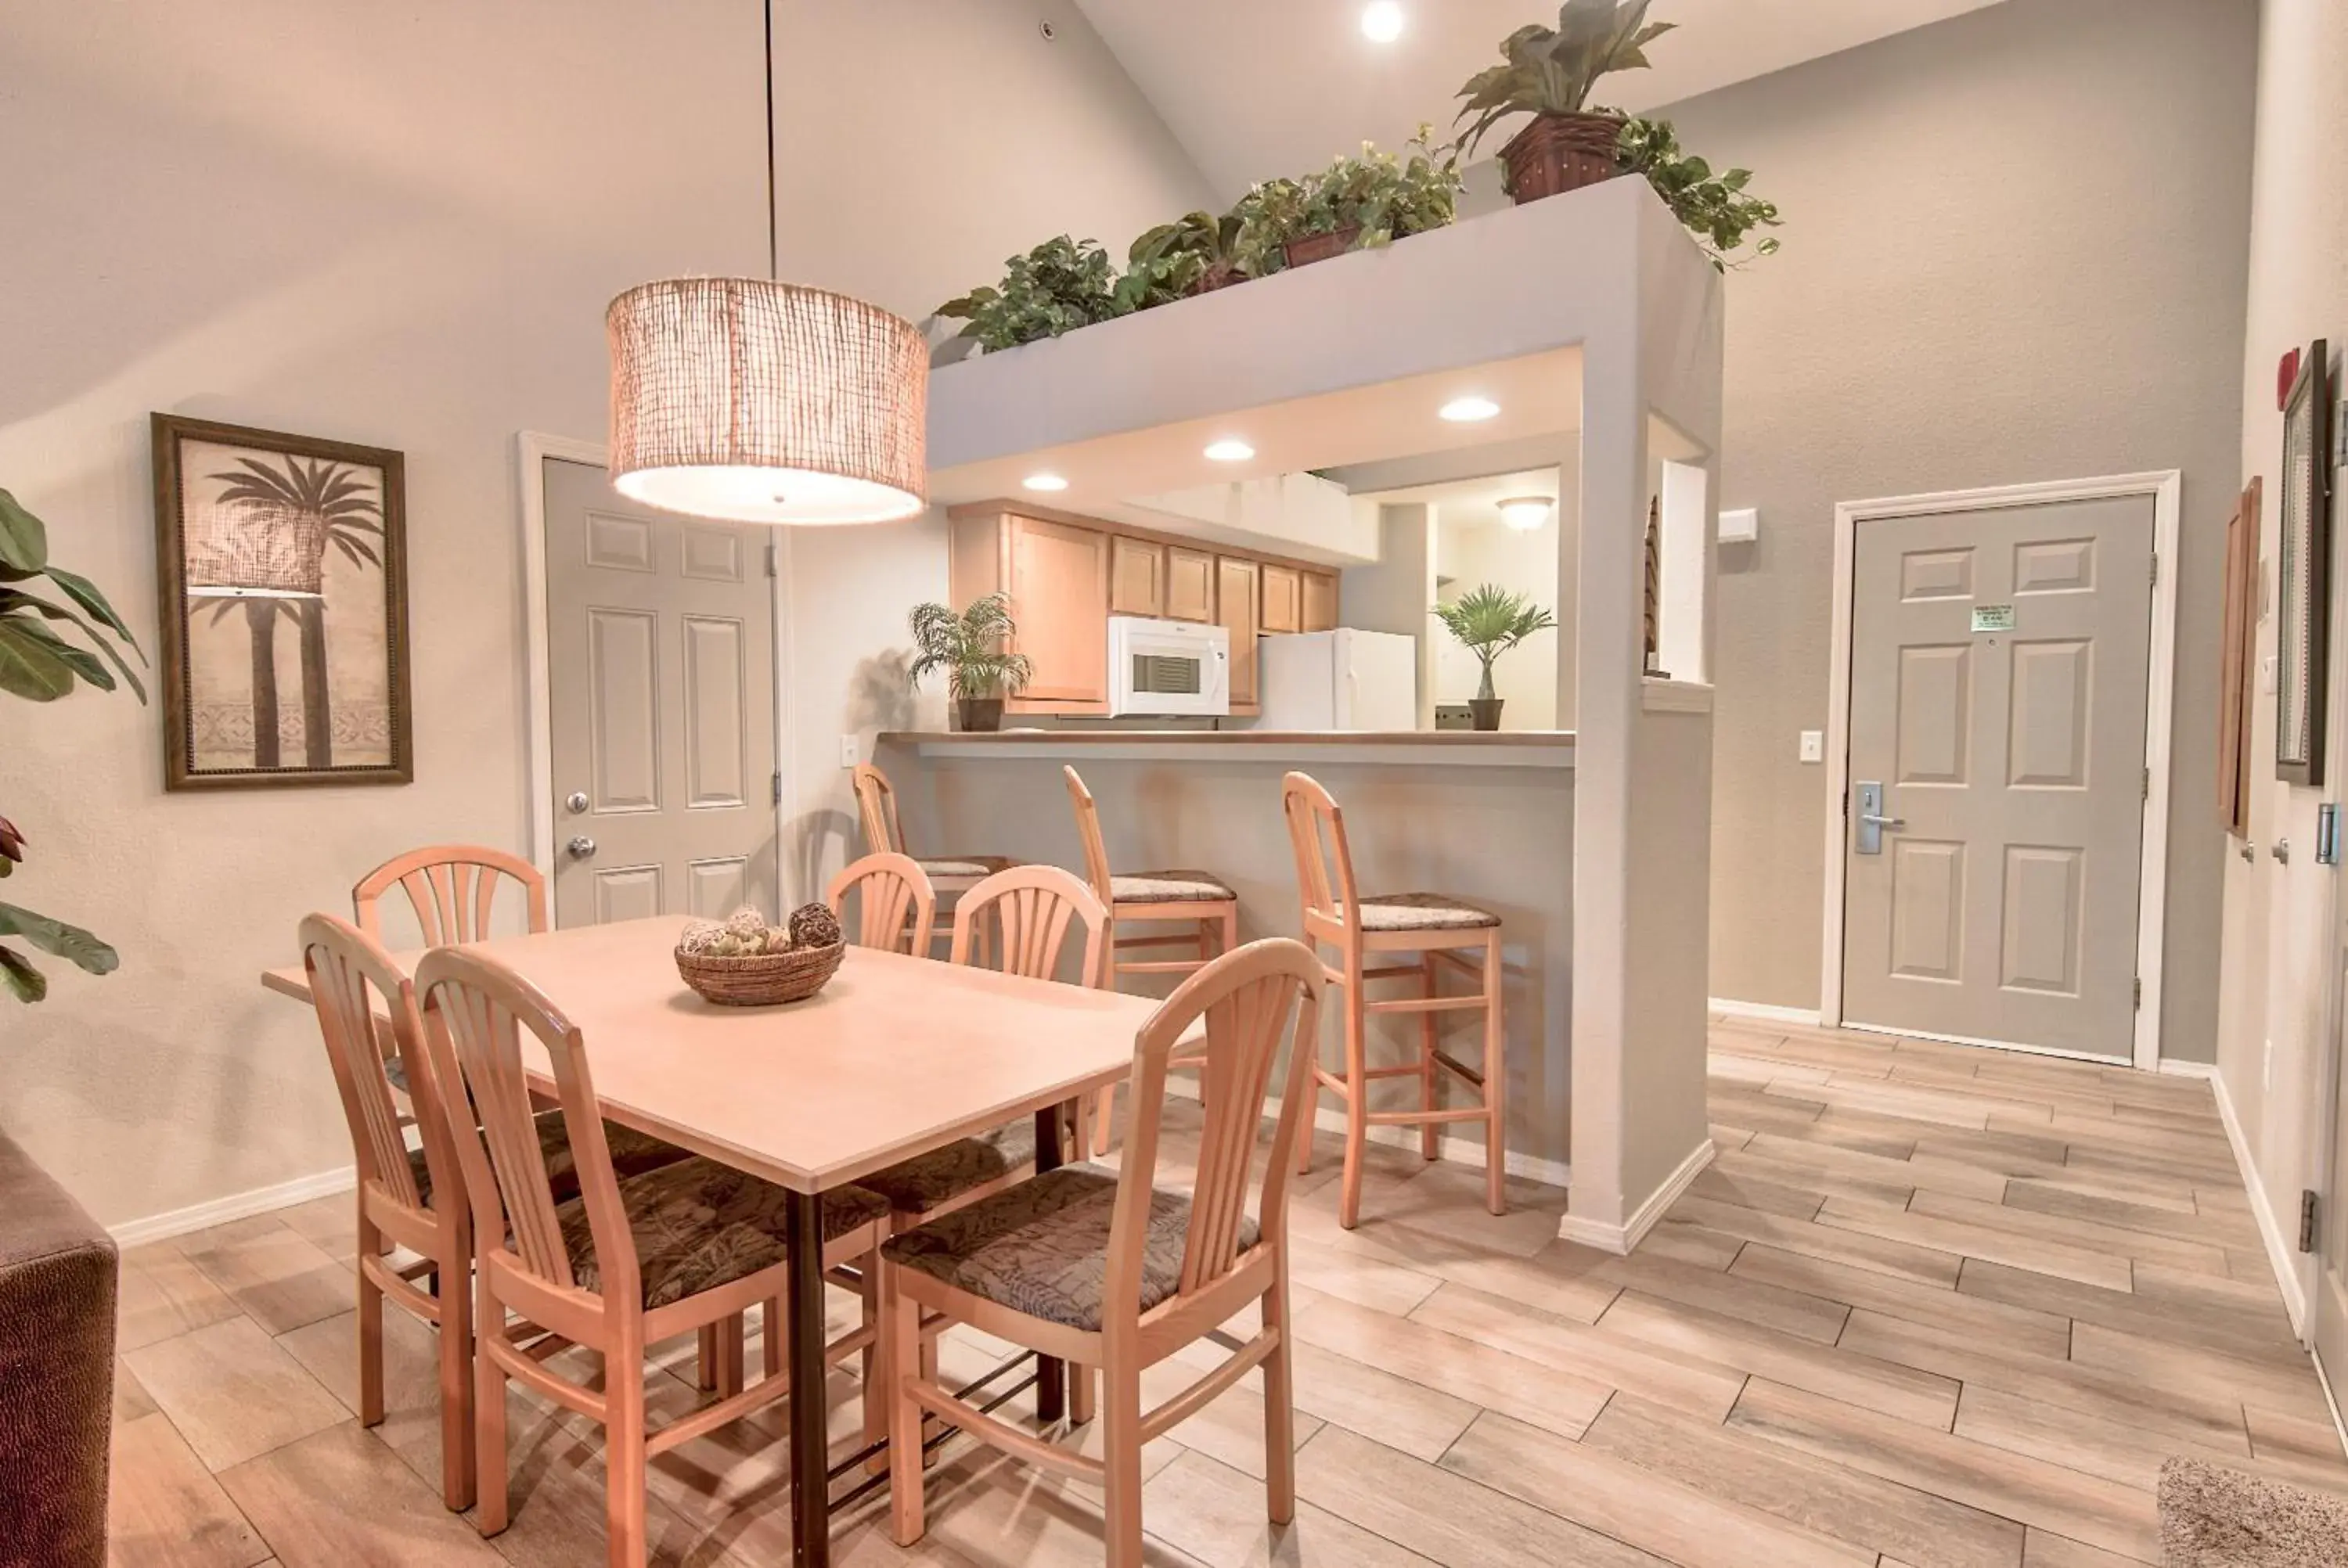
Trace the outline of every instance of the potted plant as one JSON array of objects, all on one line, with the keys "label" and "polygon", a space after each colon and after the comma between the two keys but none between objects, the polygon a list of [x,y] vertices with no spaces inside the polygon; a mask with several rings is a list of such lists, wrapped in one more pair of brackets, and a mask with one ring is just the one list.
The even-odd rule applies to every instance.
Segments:
[{"label": "potted plant", "polygon": [[1054,336],[1128,313],[1133,307],[1118,299],[1117,272],[1106,251],[1095,241],[1077,241],[1062,234],[1005,261],[1005,275],[999,286],[983,286],[937,307],[936,315],[968,322],[960,335],[975,340],[986,351],[1001,350]]},{"label": "potted plant", "polygon": [[[144,686],[115,645],[118,641],[145,661],[132,634],[95,584],[48,561],[46,527],[4,489],[0,489],[0,690],[34,702],[50,702],[69,694],[79,682],[107,692],[116,689],[117,674],[144,703]],[[0,902],[0,938],[15,938],[99,976],[117,968],[119,959],[114,949],[88,931],[9,903]],[[46,995],[47,979],[26,955],[0,941],[0,980],[20,1000],[36,1002]],[[0,816],[0,878],[7,877],[25,858],[26,837],[12,824]],[[62,637],[57,628],[77,630],[90,646]],[[59,598],[50,598],[32,586],[45,578]]]},{"label": "potted plant", "polygon": [[1537,25],[1519,28],[1499,46],[1504,62],[1478,73],[1459,89],[1464,103],[1456,121],[1469,121],[1457,144],[1462,153],[1470,153],[1495,124],[1522,112],[1535,117],[1502,149],[1504,186],[1519,204],[1602,181],[1618,174],[1617,144],[1625,121],[1620,114],[1587,107],[1596,81],[1613,71],[1648,67],[1643,48],[1674,25],[1644,21],[1650,0],[1565,0],[1555,29]]},{"label": "potted plant", "polygon": [[[1730,259],[1756,229],[1777,227],[1781,220],[1775,203],[1745,195],[1751,171],[1739,168],[1715,174],[1704,159],[1683,150],[1671,120],[1633,117],[1624,124],[1616,147],[1620,169],[1643,176],[1712,258],[1716,271],[1742,263]],[[1778,251],[1779,241],[1765,236],[1753,247],[1752,257],[1767,256]]]},{"label": "potted plant", "polygon": [[1457,148],[1436,149],[1430,144],[1431,127],[1422,124],[1404,154],[1380,151],[1365,141],[1359,156],[1339,157],[1326,168],[1300,179],[1280,179],[1255,187],[1236,210],[1241,220],[1236,248],[1241,261],[1259,272],[1307,264],[1358,248],[1374,248],[1455,221],[1457,197],[1464,185]]},{"label": "potted plant", "polygon": [[945,670],[956,710],[957,728],[964,732],[991,732],[999,730],[1004,698],[1024,690],[1032,675],[1032,662],[1026,656],[1004,651],[1016,629],[1005,594],[999,591],[979,599],[959,615],[944,603],[925,602],[913,609],[908,620],[918,653],[909,675],[915,683],[933,671]]},{"label": "potted plant", "polygon": [[1237,208],[1219,217],[1203,210],[1193,211],[1175,222],[1157,226],[1135,240],[1128,251],[1128,271],[1117,287],[1133,310],[1142,309],[1247,281],[1255,272],[1239,250],[1245,218],[1245,210]]},{"label": "potted plant", "polygon": [[1479,658],[1482,677],[1476,695],[1469,703],[1476,731],[1498,731],[1503,701],[1496,694],[1492,667],[1498,657],[1538,631],[1556,626],[1551,611],[1530,602],[1529,598],[1487,582],[1447,603],[1436,604],[1432,611],[1454,638]]}]

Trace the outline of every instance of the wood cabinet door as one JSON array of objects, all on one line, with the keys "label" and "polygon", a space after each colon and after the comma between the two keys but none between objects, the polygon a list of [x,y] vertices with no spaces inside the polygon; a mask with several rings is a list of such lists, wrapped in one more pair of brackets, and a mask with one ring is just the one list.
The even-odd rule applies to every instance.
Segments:
[{"label": "wood cabinet door", "polygon": [[1230,631],[1229,697],[1234,708],[1253,708],[1259,704],[1257,637],[1261,628],[1259,610],[1259,564],[1251,560],[1220,556],[1217,559],[1218,621]]},{"label": "wood cabinet door", "polygon": [[1261,569],[1261,596],[1262,630],[1270,633],[1292,633],[1303,630],[1303,576],[1296,569],[1266,563]]},{"label": "wood cabinet door", "polygon": [[1215,558],[1210,553],[1171,545],[1166,549],[1167,566],[1164,615],[1170,619],[1201,622],[1215,620]]},{"label": "wood cabinet door", "polygon": [[1122,536],[1110,537],[1110,614],[1158,618],[1165,614],[1165,547],[1148,541]]},{"label": "wood cabinet door", "polygon": [[1110,537],[1100,531],[1037,519],[1014,518],[1011,556],[1012,608],[1017,625],[1017,650],[1033,661],[1033,671],[1024,695],[1029,702],[1105,703],[1107,699],[1107,629]]},{"label": "wood cabinet door", "polygon": [[1338,624],[1338,582],[1334,574],[1308,572],[1303,575],[1302,600],[1302,630],[1307,632],[1334,630]]}]

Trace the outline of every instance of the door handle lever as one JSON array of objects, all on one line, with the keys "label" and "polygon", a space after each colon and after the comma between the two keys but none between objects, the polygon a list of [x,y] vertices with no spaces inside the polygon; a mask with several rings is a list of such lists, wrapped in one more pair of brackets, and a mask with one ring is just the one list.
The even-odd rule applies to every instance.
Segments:
[{"label": "door handle lever", "polygon": [[1862,814],[1859,820],[1864,824],[1879,828],[1902,829],[1906,826],[1904,818],[1880,815],[1869,814]]}]

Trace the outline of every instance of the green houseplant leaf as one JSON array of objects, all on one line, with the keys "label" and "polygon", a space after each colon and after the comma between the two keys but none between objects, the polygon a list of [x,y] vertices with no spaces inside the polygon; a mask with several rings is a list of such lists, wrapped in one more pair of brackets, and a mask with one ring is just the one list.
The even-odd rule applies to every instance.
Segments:
[{"label": "green houseplant leaf", "polygon": [[1551,611],[1532,602],[1529,597],[1486,582],[1448,602],[1433,606],[1432,612],[1457,641],[1477,655],[1482,667],[1482,678],[1478,695],[1479,700],[1493,699],[1492,668],[1498,658],[1537,631],[1557,625]]},{"label": "green houseplant leaf", "polygon": [[1616,162],[1622,172],[1642,174],[1710,257],[1715,269],[1722,271],[1777,251],[1780,242],[1772,235],[1760,238],[1746,256],[1735,256],[1757,230],[1778,227],[1781,220],[1776,204],[1746,194],[1752,174],[1742,168],[1715,173],[1705,159],[1684,151],[1669,119],[1634,117],[1625,122],[1617,143]]},{"label": "green houseplant leaf", "polygon": [[47,551],[45,526],[5,489],[0,489],[0,568],[16,578],[38,574],[46,569]]},{"label": "green houseplant leaf", "polygon": [[1479,72],[1460,87],[1455,126],[1465,124],[1457,144],[1463,155],[1471,155],[1485,135],[1502,120],[1521,113],[1560,115],[1586,112],[1594,85],[1610,73],[1649,67],[1643,48],[1676,25],[1644,21],[1650,0],[1565,0],[1555,29],[1534,24],[1516,30],[1498,46],[1503,63]]},{"label": "green houseplant leaf", "polygon": [[13,905],[0,902],[0,938],[18,937],[35,948],[67,960],[93,974],[103,975],[113,971],[120,962],[116,950],[86,930]]},{"label": "green houseplant leaf", "polygon": [[910,612],[909,626],[917,651],[908,677],[914,683],[938,670],[947,672],[950,695],[957,700],[1011,696],[1025,689],[1032,675],[1032,661],[1025,655],[1004,652],[1005,644],[1015,630],[1007,595],[999,591],[981,598],[959,614],[942,603],[924,602]]}]

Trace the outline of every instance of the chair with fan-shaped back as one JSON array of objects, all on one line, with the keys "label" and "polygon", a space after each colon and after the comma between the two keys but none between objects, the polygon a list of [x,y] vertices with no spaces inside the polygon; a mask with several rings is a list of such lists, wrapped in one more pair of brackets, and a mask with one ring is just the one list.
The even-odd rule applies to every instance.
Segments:
[{"label": "chair with fan-shaped back", "polygon": [[549,929],[547,886],[543,874],[532,863],[502,851],[480,845],[444,845],[416,849],[390,859],[366,876],[354,889],[353,901],[359,929],[378,942],[383,941],[380,902],[395,886],[406,894],[426,948],[484,940],[491,937],[499,897],[508,881],[520,885],[529,932]]},{"label": "chair with fan-shaped back", "polygon": [[[850,864],[831,879],[824,898],[834,916],[842,917],[843,931],[853,945],[918,956],[929,955],[935,918],[935,895],[929,879],[918,863],[900,853],[875,853]],[[859,907],[854,925],[850,927],[843,912],[850,893],[856,894]]]},{"label": "chair with fan-shaped back", "polygon": [[[893,853],[910,855],[902,831],[896,792],[884,772],[870,764],[859,764],[852,774],[865,851],[869,854]],[[1009,857],[987,855],[912,856],[928,877],[939,901],[941,917],[950,914],[955,899],[989,876],[1016,864]],[[933,936],[938,942],[950,938],[951,924],[942,920]]]}]

